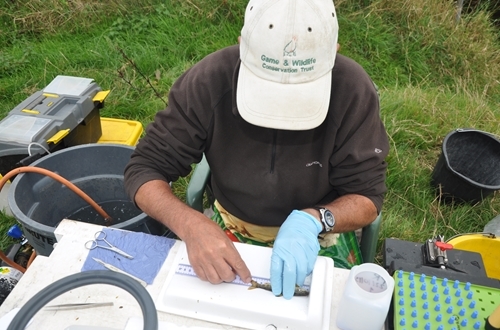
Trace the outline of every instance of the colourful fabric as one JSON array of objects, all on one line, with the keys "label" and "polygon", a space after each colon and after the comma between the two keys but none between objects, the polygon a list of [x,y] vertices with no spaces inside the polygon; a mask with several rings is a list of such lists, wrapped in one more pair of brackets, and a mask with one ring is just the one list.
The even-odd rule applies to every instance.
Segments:
[{"label": "colourful fabric", "polygon": [[[215,200],[213,207],[214,214],[212,218],[226,233],[231,240],[248,244],[261,246],[272,247],[279,228],[280,227],[266,227],[254,225],[237,218],[229,213]],[[320,245],[320,250],[318,255],[333,258],[335,267],[349,269],[362,263],[362,257],[355,232],[348,232],[346,233],[333,233],[321,234],[318,238]]]}]

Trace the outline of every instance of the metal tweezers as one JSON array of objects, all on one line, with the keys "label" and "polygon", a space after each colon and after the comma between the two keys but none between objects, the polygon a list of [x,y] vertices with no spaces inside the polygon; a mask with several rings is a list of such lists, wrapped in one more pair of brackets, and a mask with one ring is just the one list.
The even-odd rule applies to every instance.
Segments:
[{"label": "metal tweezers", "polygon": [[102,302],[100,303],[76,303],[66,304],[52,305],[46,306],[45,305],[44,310],[66,310],[79,309],[83,309],[97,307],[109,306],[113,306],[115,304],[112,302]]}]

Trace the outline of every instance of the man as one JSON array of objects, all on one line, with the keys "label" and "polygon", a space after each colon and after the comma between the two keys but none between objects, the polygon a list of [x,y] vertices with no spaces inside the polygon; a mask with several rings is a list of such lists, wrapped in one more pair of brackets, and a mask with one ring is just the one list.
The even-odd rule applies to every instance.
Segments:
[{"label": "man", "polygon": [[[182,75],[170,89],[168,108],[158,113],[137,146],[125,171],[125,185],[130,196],[143,211],[168,227],[186,244],[190,262],[199,278],[214,283],[232,281],[237,274],[245,283],[251,281],[251,274],[228,236],[247,243],[274,246],[271,261],[271,282],[273,293],[291,299],[296,284],[302,285],[307,274],[312,271],[318,253],[333,257],[337,265],[349,267],[360,262],[358,246],[352,246],[353,231],[371,223],[381,210],[385,188],[386,157],[389,147],[386,133],[380,118],[377,92],[365,71],[356,62],[337,54],[338,24],[332,0],[251,0],[246,9],[240,45],[228,47],[209,55]],[[204,152],[211,169],[211,183],[216,200],[214,221],[187,206],[171,193],[169,183],[189,174],[192,164],[200,161]]]}]

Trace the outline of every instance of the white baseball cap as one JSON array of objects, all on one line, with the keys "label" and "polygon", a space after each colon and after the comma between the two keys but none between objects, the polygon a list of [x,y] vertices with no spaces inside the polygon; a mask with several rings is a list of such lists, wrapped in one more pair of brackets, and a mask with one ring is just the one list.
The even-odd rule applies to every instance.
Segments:
[{"label": "white baseball cap", "polygon": [[338,36],[338,23],[333,0],[250,0],[245,11],[244,25],[241,32],[240,49],[241,66],[239,72],[237,91],[237,104],[238,110],[243,119],[254,125],[271,128],[289,130],[306,130],[318,127],[324,120],[329,109],[331,86],[331,75],[336,56]]}]

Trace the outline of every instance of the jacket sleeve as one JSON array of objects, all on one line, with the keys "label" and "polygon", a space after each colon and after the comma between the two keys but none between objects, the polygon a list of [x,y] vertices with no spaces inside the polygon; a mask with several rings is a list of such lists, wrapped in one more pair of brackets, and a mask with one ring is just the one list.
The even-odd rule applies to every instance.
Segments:
[{"label": "jacket sleeve", "polygon": [[[385,159],[389,151],[389,146],[387,134],[380,116],[379,100],[377,90],[366,72],[355,62],[344,57],[341,65],[334,69],[333,77],[333,86],[337,86],[332,91],[332,108],[337,109],[343,109],[340,115],[333,117],[337,130],[335,148],[330,159],[330,182],[335,188],[340,196],[347,194],[359,194],[370,198],[380,213],[386,189],[385,183],[387,166]],[[336,80],[342,80],[342,83],[335,83]]]},{"label": "jacket sleeve", "polygon": [[191,165],[200,161],[204,151],[213,117],[212,109],[220,95],[220,90],[214,83],[214,73],[224,77],[224,71],[219,72],[221,68],[213,63],[220,63],[220,56],[228,56],[226,51],[223,55],[217,52],[209,55],[179,77],[170,90],[167,109],[158,112],[155,116],[154,121],[147,126],[145,135],[138,143],[125,170],[124,186],[131,199],[135,201],[135,195],[140,186],[151,180],[161,180],[172,182],[189,174],[192,169]]}]

